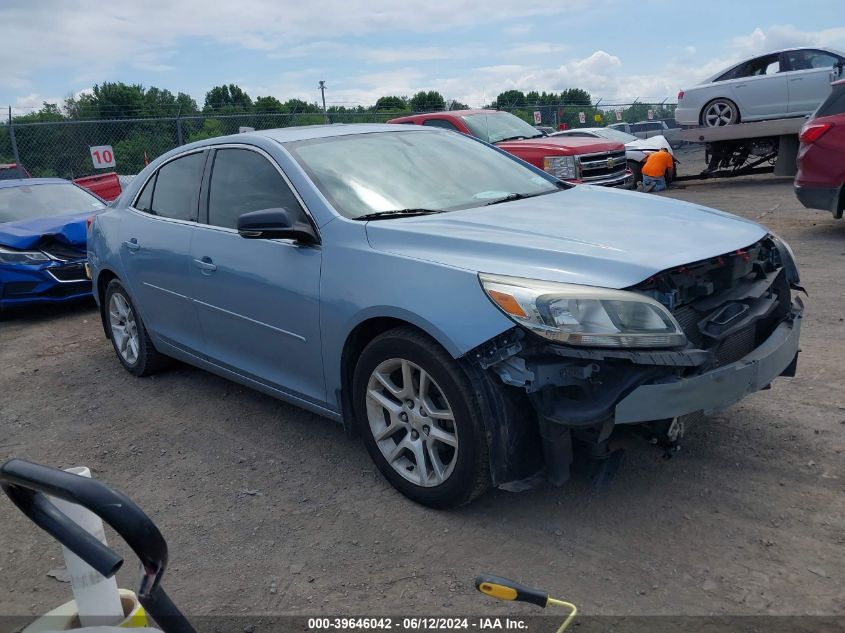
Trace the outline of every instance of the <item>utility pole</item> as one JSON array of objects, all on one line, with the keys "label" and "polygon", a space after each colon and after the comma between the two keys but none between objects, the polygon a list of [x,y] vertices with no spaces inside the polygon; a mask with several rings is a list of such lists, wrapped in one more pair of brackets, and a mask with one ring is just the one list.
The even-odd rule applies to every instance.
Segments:
[{"label": "utility pole", "polygon": [[325,80],[319,80],[319,88],[321,92],[322,98],[322,103],[324,116],[326,124],[330,123],[329,122],[326,106],[325,95],[326,86],[325,84]]}]

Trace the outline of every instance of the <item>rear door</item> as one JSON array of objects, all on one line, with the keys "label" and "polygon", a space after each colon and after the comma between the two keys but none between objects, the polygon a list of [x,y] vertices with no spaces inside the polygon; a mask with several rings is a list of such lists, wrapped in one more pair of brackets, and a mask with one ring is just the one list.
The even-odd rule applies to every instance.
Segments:
[{"label": "rear door", "polygon": [[259,148],[243,145],[228,145],[217,148],[210,160],[210,177],[203,189],[204,222],[197,228],[191,246],[190,269],[193,292],[205,341],[204,350],[212,362],[248,378],[317,404],[326,403],[319,329],[319,286],[322,254],[320,245],[303,245],[291,240],[243,238],[236,232],[239,215],[262,209],[285,208],[291,216],[300,215],[302,220],[309,221],[304,205],[275,161]]},{"label": "rear door", "polygon": [[197,224],[199,194],[207,152],[200,150],[179,156],[165,163],[147,182],[122,220],[121,229],[123,240],[120,246],[120,256],[124,267],[128,289],[148,328],[155,337],[174,346],[197,354],[202,345],[196,310],[191,301],[190,278],[190,243],[192,234]]},{"label": "rear door", "polygon": [[789,103],[788,111],[793,114],[803,114],[813,112],[830,93],[835,73],[834,66],[844,59],[833,54],[823,51],[810,49],[783,52],[784,60],[789,72],[784,73],[788,78]]},{"label": "rear door", "polygon": [[788,93],[786,73],[783,72],[779,54],[770,54],[747,62],[732,70],[732,78],[724,82],[730,87],[743,120],[782,116],[787,113]]}]

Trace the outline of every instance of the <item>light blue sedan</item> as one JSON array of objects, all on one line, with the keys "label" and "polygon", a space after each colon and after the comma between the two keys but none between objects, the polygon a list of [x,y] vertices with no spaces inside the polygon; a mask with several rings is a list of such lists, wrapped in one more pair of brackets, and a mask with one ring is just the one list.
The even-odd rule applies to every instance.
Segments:
[{"label": "light blue sedan", "polygon": [[644,424],[667,443],[676,442],[693,415],[726,407],[795,369],[802,307],[790,290],[799,278],[789,247],[757,224],[714,210],[659,197],[588,186],[570,186],[492,146],[466,136],[422,126],[340,125],[269,130],[207,140],[178,148],[155,160],[128,186],[114,206],[96,217],[88,233],[89,262],[104,327],[125,369],[138,376],[149,375],[176,358],[341,422],[350,433],[359,433],[380,470],[397,489],[416,501],[439,508],[466,503],[491,486],[513,486],[542,470],[556,484],[567,480],[574,455],[583,452],[599,478],[615,460],[613,428],[625,424]]}]

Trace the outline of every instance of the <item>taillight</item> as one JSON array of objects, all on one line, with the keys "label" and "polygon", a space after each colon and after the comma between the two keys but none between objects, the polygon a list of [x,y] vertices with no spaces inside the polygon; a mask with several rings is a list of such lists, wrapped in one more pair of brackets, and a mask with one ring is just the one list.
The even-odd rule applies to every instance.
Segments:
[{"label": "taillight", "polygon": [[684,96],[684,91],[682,90],[678,92],[677,99],[680,101]]},{"label": "taillight", "polygon": [[799,136],[800,143],[813,143],[822,137],[827,131],[833,127],[833,123],[829,123],[807,123],[802,129]]},{"label": "taillight", "polygon": [[90,230],[91,227],[94,221],[95,217],[94,215],[91,215],[86,218],[86,230]]}]

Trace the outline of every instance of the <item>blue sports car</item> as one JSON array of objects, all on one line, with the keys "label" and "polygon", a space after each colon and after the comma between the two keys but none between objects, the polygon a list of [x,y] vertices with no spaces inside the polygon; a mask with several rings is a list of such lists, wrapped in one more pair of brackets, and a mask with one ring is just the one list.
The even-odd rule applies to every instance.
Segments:
[{"label": "blue sports car", "polygon": [[106,207],[105,203],[94,195],[66,180],[50,178],[0,180],[0,310],[14,305],[71,300],[91,295],[91,284],[85,274],[86,246],[86,219]]}]

